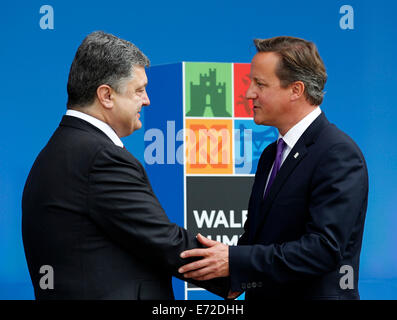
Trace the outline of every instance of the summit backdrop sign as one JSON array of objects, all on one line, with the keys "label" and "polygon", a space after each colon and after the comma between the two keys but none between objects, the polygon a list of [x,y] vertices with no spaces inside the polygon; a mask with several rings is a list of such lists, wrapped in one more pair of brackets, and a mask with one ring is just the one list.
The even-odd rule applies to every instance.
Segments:
[{"label": "summit backdrop sign", "polygon": [[[151,101],[151,107],[145,110],[145,165],[159,199],[165,210],[172,220],[182,225],[194,234],[198,233],[231,246],[235,246],[243,232],[248,213],[248,204],[257,166],[261,153],[267,145],[277,139],[277,132],[274,128],[255,125],[253,118],[252,102],[246,99],[245,95],[250,83],[250,63],[218,63],[184,62],[178,64],[150,67],[148,71],[149,84],[148,91]],[[198,287],[184,283],[184,299],[213,299],[217,297]],[[177,215],[172,219],[173,212]]]}]

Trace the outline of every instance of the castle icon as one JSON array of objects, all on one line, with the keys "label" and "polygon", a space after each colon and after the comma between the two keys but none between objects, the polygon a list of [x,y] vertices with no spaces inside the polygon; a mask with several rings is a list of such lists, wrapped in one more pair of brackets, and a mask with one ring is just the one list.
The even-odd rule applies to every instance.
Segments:
[{"label": "castle icon", "polygon": [[211,110],[214,117],[231,117],[230,113],[226,109],[226,82],[216,84],[216,69],[209,69],[209,75],[200,73],[200,81],[198,85],[193,84],[193,82],[190,82],[190,110],[185,116],[204,116],[207,107]]}]

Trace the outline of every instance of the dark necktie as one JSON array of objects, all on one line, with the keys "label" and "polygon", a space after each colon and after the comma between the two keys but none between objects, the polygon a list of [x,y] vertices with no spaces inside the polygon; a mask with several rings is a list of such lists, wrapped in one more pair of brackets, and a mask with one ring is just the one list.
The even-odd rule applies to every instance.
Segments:
[{"label": "dark necktie", "polygon": [[274,181],[277,174],[279,170],[281,165],[282,155],[286,145],[282,138],[280,138],[277,144],[276,158],[275,159],[273,167],[267,186],[264,194],[264,198],[266,197],[269,191],[271,186]]}]

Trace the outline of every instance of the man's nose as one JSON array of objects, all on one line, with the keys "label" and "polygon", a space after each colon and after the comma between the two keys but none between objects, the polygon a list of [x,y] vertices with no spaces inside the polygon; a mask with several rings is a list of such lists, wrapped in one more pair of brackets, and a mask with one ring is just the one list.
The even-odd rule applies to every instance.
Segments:
[{"label": "man's nose", "polygon": [[146,91],[145,90],[145,94],[143,98],[143,105],[145,106],[149,106],[150,104],[150,100]]},{"label": "man's nose", "polygon": [[256,97],[256,95],[252,87],[252,81],[248,89],[247,90],[245,95],[247,99],[255,99]]}]

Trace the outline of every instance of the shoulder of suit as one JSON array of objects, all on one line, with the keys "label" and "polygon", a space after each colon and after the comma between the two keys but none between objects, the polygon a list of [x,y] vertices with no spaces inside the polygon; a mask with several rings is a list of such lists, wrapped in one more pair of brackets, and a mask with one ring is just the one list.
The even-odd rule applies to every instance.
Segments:
[{"label": "shoulder of suit", "polygon": [[340,129],[334,124],[330,124],[323,129],[316,140],[321,143],[322,142],[327,142],[332,144],[338,144],[342,143],[351,144],[356,146],[356,144],[352,138],[346,133]]},{"label": "shoulder of suit", "polygon": [[96,158],[101,153],[105,153],[110,159],[117,158],[120,160],[139,164],[141,166],[138,160],[129,152],[125,149],[117,145],[100,130],[80,119],[76,118],[77,119],[66,119],[66,125],[60,125],[56,140],[68,144],[78,152],[83,153],[79,156],[87,155],[85,156],[89,158]]},{"label": "shoulder of suit", "polygon": [[127,163],[132,164],[140,168],[140,170],[144,170],[143,166],[137,158],[127,150],[124,148],[117,146],[113,142],[109,143],[100,143],[98,146],[97,155],[101,154],[106,157],[110,160],[114,161],[115,165],[123,163]]},{"label": "shoulder of suit", "polygon": [[360,148],[354,140],[346,133],[333,124],[330,124],[322,131],[316,140],[316,149],[321,152],[320,148],[325,152],[334,150],[338,145],[347,147],[350,151],[356,154],[363,159],[364,157],[362,152]]}]

